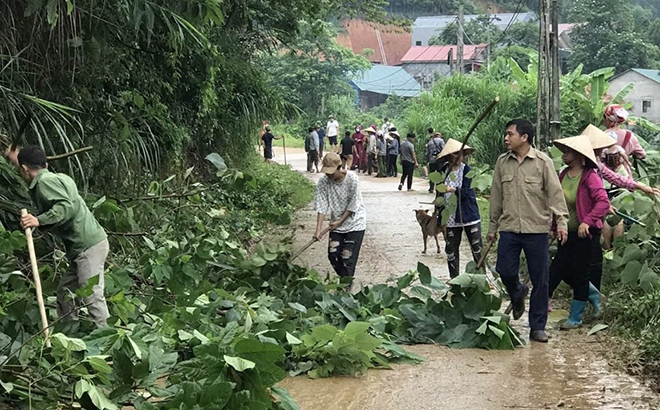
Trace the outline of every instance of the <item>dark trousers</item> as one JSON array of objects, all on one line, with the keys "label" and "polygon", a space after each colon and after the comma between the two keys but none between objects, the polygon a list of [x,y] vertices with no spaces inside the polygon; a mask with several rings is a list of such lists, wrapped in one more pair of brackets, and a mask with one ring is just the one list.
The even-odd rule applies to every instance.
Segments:
[{"label": "dark trousers", "polygon": [[562,280],[573,288],[573,299],[580,301],[587,301],[589,292],[590,270],[592,259],[594,243],[600,245],[600,230],[592,227],[590,231],[592,238],[579,238],[577,232],[570,232],[567,241],[564,245],[559,245],[557,254],[553,260],[550,267],[549,296],[553,296],[552,295]]},{"label": "dark trousers", "polygon": [[396,177],[398,172],[397,169],[397,159],[398,155],[392,154],[388,154],[387,159],[387,176],[391,176]]},{"label": "dark trousers", "polygon": [[597,241],[592,244],[592,254],[590,263],[589,274],[589,280],[599,291],[601,288],[602,275],[603,263],[603,251],[600,243],[601,242]]},{"label": "dark trousers", "polygon": [[414,167],[414,163],[407,161],[402,161],[402,174],[400,182],[400,185],[403,185],[404,182],[407,178],[407,189],[410,190],[412,186],[413,178]]},{"label": "dark trousers", "polygon": [[530,234],[523,234],[508,232],[500,232],[496,270],[499,274],[511,299],[516,300],[523,297],[523,286],[520,282],[519,278],[520,256],[521,250],[524,251],[533,288],[530,299],[529,320],[531,330],[544,330],[547,322],[549,269],[548,268],[548,233]]},{"label": "dark trousers", "polygon": [[314,165],[317,169],[318,167],[318,151],[314,150],[310,150],[307,154],[307,171],[311,172],[313,169],[312,165]]},{"label": "dark trousers", "polygon": [[468,240],[470,244],[473,260],[477,263],[481,257],[482,247],[482,236],[481,223],[477,223],[473,225],[464,227],[447,227],[446,245],[445,250],[446,253],[450,277],[453,278],[457,277],[460,273],[460,259],[459,248],[462,238],[463,231],[465,231]]},{"label": "dark trousers", "polygon": [[[437,164],[437,162],[431,162],[433,163],[428,163],[428,172],[429,176],[432,172],[438,171]],[[435,185],[431,180],[429,177],[429,191],[434,191],[435,187]]]},{"label": "dark trousers", "polygon": [[379,155],[378,158],[378,172],[377,176],[380,177],[385,177],[386,175],[386,155]]},{"label": "dark trousers", "polygon": [[358,231],[343,233],[331,232],[329,236],[328,258],[336,273],[341,277],[353,277],[357,263],[365,231]]},{"label": "dark trousers", "polygon": [[372,175],[373,170],[378,170],[378,165],[375,153],[370,153],[368,154],[368,158],[367,169],[368,175]]}]

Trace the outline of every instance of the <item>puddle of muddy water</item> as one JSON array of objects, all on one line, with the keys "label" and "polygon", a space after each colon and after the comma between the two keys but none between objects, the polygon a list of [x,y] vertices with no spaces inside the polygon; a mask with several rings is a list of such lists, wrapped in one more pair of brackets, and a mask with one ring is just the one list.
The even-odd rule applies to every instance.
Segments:
[{"label": "puddle of muddy water", "polygon": [[[370,370],[362,377],[337,377],[315,380],[302,376],[285,379],[280,385],[288,389],[303,410],[346,410],[467,409],[652,409],[660,408],[658,397],[634,378],[613,370],[601,354],[607,347],[594,336],[586,337],[587,328],[566,333],[550,330],[553,337],[548,344],[533,344],[511,351],[457,350],[431,345],[408,346],[409,350],[426,358],[426,362],[416,365],[394,365],[394,370]],[[438,279],[448,279],[444,243],[440,240],[441,254],[435,254],[435,243],[431,238],[427,255],[420,254],[423,248],[421,232],[412,210],[432,207],[419,202],[430,202],[434,196],[426,193],[427,181],[415,179],[415,192],[397,192],[398,181],[393,178],[376,179],[360,175],[360,184],[368,215],[367,229],[356,274],[357,282],[363,284],[382,283],[391,277],[400,275],[416,267],[418,261],[427,264]],[[327,260],[325,244],[319,243],[305,252],[298,261],[322,273],[334,275]],[[310,205],[296,216],[295,225],[305,226],[296,233],[294,245],[297,249],[310,239],[315,228],[315,215]],[[289,157],[294,169],[305,169],[304,154],[294,152]],[[470,252],[464,241],[460,252],[462,266],[470,260]],[[514,324],[522,336],[527,337],[529,330],[522,319]],[[553,314],[551,320],[558,320],[562,315]],[[319,175],[309,174],[312,180],[318,180]],[[549,328],[556,327],[558,323],[550,323]]]}]

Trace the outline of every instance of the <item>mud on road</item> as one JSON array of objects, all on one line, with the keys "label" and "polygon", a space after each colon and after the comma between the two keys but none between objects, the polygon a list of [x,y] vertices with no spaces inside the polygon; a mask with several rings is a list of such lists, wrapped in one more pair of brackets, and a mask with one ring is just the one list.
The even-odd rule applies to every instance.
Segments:
[{"label": "mud on road", "polygon": [[[607,351],[607,339],[600,335],[586,336],[589,327],[571,332],[559,332],[557,322],[567,316],[567,312],[559,310],[550,315],[548,331],[552,338],[548,344],[532,343],[512,351],[461,350],[432,345],[406,346],[427,360],[419,365],[395,365],[393,370],[370,370],[362,377],[336,377],[314,380],[305,376],[289,377],[279,384],[288,389],[303,410],[325,409],[369,410],[438,409],[651,409],[660,408],[660,398],[636,379],[610,366],[605,358]],[[367,230],[356,272],[357,284],[384,283],[388,278],[399,276],[416,267],[418,261],[424,262],[438,279],[445,280],[449,278],[444,251],[444,242],[440,238],[441,253],[436,255],[434,240],[429,241],[428,255],[421,255],[423,245],[421,231],[412,210],[432,207],[419,203],[433,201],[426,180],[415,179],[412,192],[398,192],[398,181],[393,178],[378,179],[360,174],[360,185],[368,216]],[[314,231],[316,217],[311,204],[298,213],[294,220],[295,232],[294,246],[297,250],[310,240]],[[314,244],[297,261],[324,274],[335,275],[327,260],[326,242]],[[286,158],[293,169],[305,173],[305,152],[288,149]],[[526,316],[513,324],[526,340],[529,330]],[[471,257],[464,237],[461,252],[462,267]],[[282,161],[282,148],[276,148],[276,159]],[[307,174],[314,181],[318,180],[319,174]]]}]

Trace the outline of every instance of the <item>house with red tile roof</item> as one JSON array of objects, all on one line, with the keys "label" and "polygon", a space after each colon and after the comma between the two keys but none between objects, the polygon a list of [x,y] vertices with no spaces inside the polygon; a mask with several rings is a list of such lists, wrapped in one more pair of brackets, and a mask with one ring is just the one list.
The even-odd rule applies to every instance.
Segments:
[{"label": "house with red tile roof", "polygon": [[[337,36],[337,43],[350,49],[357,55],[363,55],[374,64],[379,64],[389,66],[395,66],[401,64],[401,59],[411,47],[411,42],[412,34],[401,27],[393,25],[384,25],[356,19],[343,21],[342,26],[344,31]],[[373,54],[365,55],[365,50],[372,50]]]},{"label": "house with red tile roof", "polygon": [[[424,89],[429,89],[435,80],[440,77],[446,77],[450,75],[457,60],[457,45],[438,45],[436,46],[415,46],[411,47],[401,60],[402,67],[406,71],[421,84]],[[476,45],[465,45],[463,51],[464,73],[468,73],[474,71],[478,71],[481,67],[485,59],[487,46],[486,44],[478,44]]]}]

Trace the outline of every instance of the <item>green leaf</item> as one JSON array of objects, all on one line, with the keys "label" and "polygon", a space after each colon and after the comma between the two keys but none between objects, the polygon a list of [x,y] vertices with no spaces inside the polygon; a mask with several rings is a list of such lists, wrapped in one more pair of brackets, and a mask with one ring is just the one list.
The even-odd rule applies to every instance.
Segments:
[{"label": "green leaf", "polygon": [[366,322],[351,322],[345,327],[344,332],[347,338],[351,339],[355,339],[359,334],[363,334],[370,328],[370,324]]},{"label": "green leaf", "polygon": [[239,357],[223,355],[223,357],[226,363],[233,367],[236,371],[242,372],[248,369],[252,369],[255,367],[255,363],[251,361]]},{"label": "green leaf", "polygon": [[100,277],[101,276],[97,275],[90,278],[84,286],[79,288],[75,292],[76,296],[80,298],[86,298],[92,295],[94,291],[94,286],[97,286],[99,283]]},{"label": "green leaf", "polygon": [[288,305],[295,310],[296,310],[302,313],[307,313],[307,308],[304,306],[298,303],[294,302],[289,302]]},{"label": "green leaf", "polygon": [[436,172],[433,172],[428,175],[428,179],[435,184],[440,184],[444,182],[444,175],[439,172],[435,171]]},{"label": "green leaf", "polygon": [[432,277],[430,269],[424,264],[420,262],[418,262],[417,266],[417,270],[419,274],[419,278],[421,283],[426,286],[430,285],[431,283]]},{"label": "green leaf", "polygon": [[331,325],[320,325],[322,326],[317,326],[313,328],[311,334],[313,338],[317,341],[321,342],[326,343],[330,342],[334,337],[337,332],[337,328]]},{"label": "green leaf", "polygon": [[80,379],[75,385],[74,389],[75,395],[78,399],[82,398],[83,394],[87,392],[91,389],[92,385],[93,384],[89,383],[86,379]]},{"label": "green leaf", "polygon": [[116,410],[119,408],[108,399],[100,388],[96,386],[91,386],[87,393],[91,400],[94,405],[100,410]]},{"label": "green leaf", "polygon": [[279,399],[279,403],[281,407],[285,410],[300,410],[300,408],[290,394],[287,389],[277,386],[273,386],[271,389],[272,393],[276,395]]},{"label": "green leaf", "polygon": [[591,328],[587,334],[588,336],[591,335],[608,328],[610,326],[603,324],[597,324]]},{"label": "green leaf", "polygon": [[209,409],[211,408],[220,409],[224,408],[229,401],[231,397],[235,384],[227,381],[223,382],[215,383],[210,386],[205,386],[200,394],[198,403],[201,409]]},{"label": "green leaf", "polygon": [[489,325],[489,329],[500,339],[504,336],[505,332],[495,326]]},{"label": "green leaf", "polygon": [[0,380],[0,386],[1,384],[6,393],[11,393],[11,392],[14,388],[13,384],[9,382],[4,382]]},{"label": "green leaf", "polygon": [[621,275],[621,279],[624,284],[636,284],[638,280],[640,272],[642,265],[636,260],[627,263],[627,264]]},{"label": "green leaf", "polygon": [[286,338],[288,343],[292,345],[298,345],[303,343],[301,340],[292,335],[288,332],[286,332]]},{"label": "green leaf", "polygon": [[85,343],[82,339],[74,338],[70,338],[65,335],[61,333],[56,333],[50,336],[51,341],[54,347],[58,347],[65,350],[72,351],[85,351],[87,347]]},{"label": "green leaf", "polygon": [[98,372],[103,374],[107,374],[112,373],[112,368],[108,364],[104,358],[100,356],[88,356],[85,360],[90,364],[92,368]]},{"label": "green leaf", "polygon": [[414,279],[414,275],[412,273],[408,273],[398,279],[397,284],[397,289],[402,290],[406,288],[411,284]]}]

